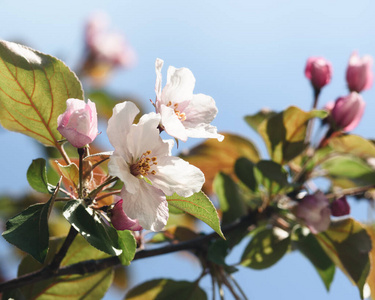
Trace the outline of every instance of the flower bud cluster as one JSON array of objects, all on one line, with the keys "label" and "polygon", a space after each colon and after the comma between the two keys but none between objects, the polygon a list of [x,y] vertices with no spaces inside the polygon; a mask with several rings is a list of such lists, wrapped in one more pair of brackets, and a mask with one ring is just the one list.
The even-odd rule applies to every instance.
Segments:
[{"label": "flower bud cluster", "polygon": [[327,230],[331,222],[330,217],[331,215],[337,217],[348,215],[350,212],[350,207],[346,199],[346,197],[342,197],[335,200],[330,204],[328,199],[320,190],[314,194],[305,196],[297,205],[294,210],[296,217],[302,220],[311,231],[312,233],[316,234],[323,231]]},{"label": "flower bud cluster", "polygon": [[[361,58],[357,52],[353,52],[349,60],[346,72],[346,79],[348,88],[350,92],[349,95],[340,97],[334,102],[329,102],[324,108],[330,113],[329,120],[334,131],[342,130],[347,132],[353,130],[359,123],[363,115],[366,104],[359,93],[370,88],[373,82],[373,75],[372,68],[373,60],[371,56],[367,55]],[[330,82],[332,75],[332,68],[331,63],[322,57],[310,57],[307,61],[305,69],[305,75],[310,81],[316,93],[319,94],[321,89]]]}]

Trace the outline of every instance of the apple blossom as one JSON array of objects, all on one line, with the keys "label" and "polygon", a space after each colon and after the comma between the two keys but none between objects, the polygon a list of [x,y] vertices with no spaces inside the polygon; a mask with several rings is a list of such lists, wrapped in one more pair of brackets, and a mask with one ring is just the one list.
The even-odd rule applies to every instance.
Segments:
[{"label": "apple blossom", "polygon": [[159,134],[160,114],[150,113],[142,116],[138,124],[133,124],[134,119],[139,112],[134,103],[126,101],[115,106],[113,110],[113,114],[109,121],[107,132],[109,139],[115,150],[110,159],[108,166],[109,174],[116,176],[125,183],[121,191],[121,196],[123,200],[123,208],[126,215],[132,219],[137,219],[141,227],[154,231],[160,231],[166,224],[168,217],[168,206],[165,195],[170,196],[176,193],[183,197],[188,197],[201,190],[204,180],[204,175],[199,169],[178,157],[171,156],[171,149],[174,141],[163,141]]},{"label": "apple blossom", "polygon": [[330,82],[332,75],[332,68],[331,63],[324,58],[322,57],[310,57],[307,61],[305,69],[305,76],[309,79],[311,80],[311,84],[313,85],[314,89],[319,90]]},{"label": "apple blossom", "polygon": [[370,55],[366,55],[360,58],[357,52],[353,52],[350,58],[346,73],[346,78],[348,85],[349,90],[352,91],[360,92],[367,89],[371,88],[373,81],[373,73],[371,69],[373,64],[373,59]]},{"label": "apple blossom", "polygon": [[136,56],[134,51],[130,45],[126,41],[122,34],[109,29],[109,17],[103,13],[95,13],[89,20],[86,26],[85,34],[86,46],[94,61],[103,62],[116,66],[131,67],[136,62]]},{"label": "apple blossom", "polygon": [[338,98],[335,103],[331,111],[331,118],[334,124],[334,126],[345,131],[350,131],[354,129],[359,123],[363,115],[365,107],[365,103],[361,96],[356,92],[352,92],[347,96]]},{"label": "apple blossom", "polygon": [[134,220],[128,217],[125,213],[122,206],[123,202],[123,199],[121,199],[116,202],[114,206],[111,210],[110,212],[110,216],[111,222],[115,229],[120,230],[129,230],[138,231],[143,229],[139,224],[138,220]]},{"label": "apple blossom", "polygon": [[345,196],[344,196],[334,200],[331,204],[331,212],[332,216],[336,216],[337,217],[346,215],[350,214],[350,207]]},{"label": "apple blossom", "polygon": [[163,90],[161,89],[162,81],[161,71],[164,61],[158,58],[155,63],[156,77],[155,91],[156,93],[156,101],[155,105],[157,113],[161,114],[161,128],[165,130],[168,134],[182,141],[186,141],[188,137],[203,138],[215,138],[221,141],[225,138],[217,132],[216,126],[209,125],[215,117],[218,111],[214,99],[209,96],[202,94],[193,94],[193,90],[195,85],[195,77],[189,69],[185,68],[181,68],[177,69],[171,66],[168,68],[167,77],[167,82]]},{"label": "apple blossom", "polygon": [[97,113],[95,104],[89,100],[87,103],[82,100],[70,98],[66,101],[67,105],[66,111],[58,117],[57,121],[58,125],[57,129],[61,134],[64,137],[76,148],[81,148],[90,143],[95,139],[98,133],[97,124]]},{"label": "apple blossom", "polygon": [[315,234],[324,231],[329,228],[330,220],[330,214],[329,201],[322,192],[319,191],[314,194],[305,196],[297,206],[295,209],[295,215],[304,221],[306,225],[310,228],[311,232]]}]

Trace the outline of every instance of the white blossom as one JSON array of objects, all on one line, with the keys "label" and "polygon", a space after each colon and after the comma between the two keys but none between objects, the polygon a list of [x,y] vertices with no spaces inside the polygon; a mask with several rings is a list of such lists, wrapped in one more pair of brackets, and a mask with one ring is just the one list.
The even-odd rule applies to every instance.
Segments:
[{"label": "white blossom", "polygon": [[171,156],[171,150],[174,141],[163,141],[160,136],[158,126],[160,122],[160,114],[150,113],[142,116],[138,124],[133,124],[134,119],[139,112],[138,108],[131,102],[123,102],[114,107],[112,116],[109,121],[107,132],[109,139],[115,150],[109,161],[108,169],[110,174],[119,178],[125,183],[121,191],[121,197],[123,201],[123,209],[127,216],[133,219],[137,219],[142,227],[153,231],[160,231],[166,224],[168,217],[168,205],[165,197],[175,193],[184,197],[188,197],[201,190],[204,180],[204,175],[199,169],[178,157]]},{"label": "white blossom", "polygon": [[156,77],[155,91],[156,93],[156,112],[161,114],[161,128],[165,130],[168,134],[182,141],[186,141],[188,137],[201,138],[215,138],[222,142],[225,137],[217,133],[217,127],[209,125],[215,117],[218,111],[214,99],[209,96],[202,94],[193,94],[195,83],[195,77],[189,69],[185,68],[177,69],[171,66],[168,68],[167,77],[167,82],[164,88],[161,90],[162,80],[161,70],[163,65],[163,60],[157,59],[155,63]]}]

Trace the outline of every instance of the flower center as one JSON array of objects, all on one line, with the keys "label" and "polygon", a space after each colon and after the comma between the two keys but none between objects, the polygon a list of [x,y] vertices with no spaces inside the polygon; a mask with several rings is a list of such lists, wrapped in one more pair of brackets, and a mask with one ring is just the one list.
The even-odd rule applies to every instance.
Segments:
[{"label": "flower center", "polygon": [[157,174],[155,170],[151,170],[152,165],[157,165],[157,158],[155,157],[149,157],[151,153],[151,150],[147,150],[149,151],[144,152],[135,164],[131,165],[130,170],[131,174],[137,177],[138,176],[146,176],[150,174],[153,175]]},{"label": "flower center", "polygon": [[[173,108],[175,113],[179,119],[181,121],[185,121],[186,119],[186,114],[178,110],[178,103],[174,103],[176,104],[173,104]],[[168,107],[172,107],[172,103],[170,100],[166,106]]]}]

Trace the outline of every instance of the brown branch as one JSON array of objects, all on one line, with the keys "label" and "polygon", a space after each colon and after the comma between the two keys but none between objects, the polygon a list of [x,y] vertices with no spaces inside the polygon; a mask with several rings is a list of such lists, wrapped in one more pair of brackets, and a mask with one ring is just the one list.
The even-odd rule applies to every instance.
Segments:
[{"label": "brown branch", "polygon": [[[77,274],[82,275],[94,272],[98,272],[110,267],[114,267],[121,264],[117,256],[107,258],[98,260],[90,260],[81,262],[54,270],[49,266],[29,274],[26,274],[15,279],[0,283],[0,292],[17,288],[40,281],[65,275],[70,275]],[[177,243],[178,244],[170,244],[160,248],[140,251],[135,254],[134,260],[138,260],[143,258],[152,257],[175,252],[187,250],[196,250],[201,249],[206,246],[209,241],[220,238],[216,232],[213,232],[207,235],[203,235],[191,240]],[[222,233],[227,234],[238,228],[255,224],[259,219],[270,215],[271,212],[266,210],[261,215],[257,212],[252,212],[230,224],[222,227]]]}]

